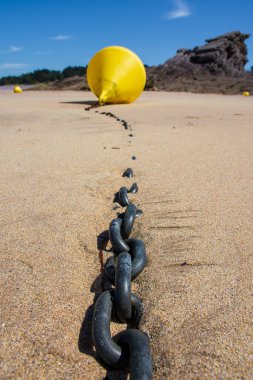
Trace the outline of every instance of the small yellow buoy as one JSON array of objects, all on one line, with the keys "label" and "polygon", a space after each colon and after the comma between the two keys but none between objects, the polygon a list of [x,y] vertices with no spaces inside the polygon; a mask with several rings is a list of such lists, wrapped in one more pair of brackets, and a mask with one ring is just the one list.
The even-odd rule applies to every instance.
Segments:
[{"label": "small yellow buoy", "polygon": [[139,57],[135,53],[128,49],[120,46],[109,46],[96,53],[88,64],[87,73],[87,78],[88,84],[92,92],[98,97],[100,105],[106,104],[129,103],[133,102],[143,91],[146,81],[146,72],[143,64]]},{"label": "small yellow buoy", "polygon": [[14,93],[22,93],[23,91],[21,87],[17,86],[15,86],[13,90]]},{"label": "small yellow buoy", "polygon": [[250,93],[248,91],[244,91],[242,94],[244,95],[242,96],[248,96],[246,97],[250,96]]}]

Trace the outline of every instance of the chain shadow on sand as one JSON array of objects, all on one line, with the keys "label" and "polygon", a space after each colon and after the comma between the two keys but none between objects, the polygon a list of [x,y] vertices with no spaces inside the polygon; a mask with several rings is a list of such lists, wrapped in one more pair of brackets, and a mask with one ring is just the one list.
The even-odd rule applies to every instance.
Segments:
[{"label": "chain shadow on sand", "polygon": [[[94,306],[99,296],[102,292],[101,282],[102,280],[102,274],[99,274],[93,282],[90,288],[90,292],[94,293],[94,297],[93,302],[88,308],[85,313],[81,326],[78,339],[78,345],[79,351],[87,355],[92,357],[107,371],[105,376],[102,380],[127,380],[127,374],[124,372],[111,369],[103,363],[97,355],[94,349],[93,341],[92,336],[92,321],[94,309]],[[102,250],[110,252],[106,248],[109,238],[108,231],[103,231],[97,238],[97,247],[100,252]],[[103,263],[100,258],[101,267]]]}]

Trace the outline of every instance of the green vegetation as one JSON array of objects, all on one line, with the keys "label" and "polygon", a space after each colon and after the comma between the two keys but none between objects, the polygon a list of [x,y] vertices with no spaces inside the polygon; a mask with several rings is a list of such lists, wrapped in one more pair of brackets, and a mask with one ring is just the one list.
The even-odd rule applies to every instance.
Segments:
[{"label": "green vegetation", "polygon": [[62,79],[63,79],[75,76],[81,76],[79,77],[85,76],[86,72],[86,67],[80,66],[67,66],[62,72]]},{"label": "green vegetation", "polygon": [[58,80],[62,80],[70,77],[77,76],[81,76],[79,77],[85,76],[86,72],[86,67],[80,66],[69,66],[61,71],[44,69],[38,70],[18,76],[8,76],[0,78],[0,85],[19,84],[31,84],[40,83],[53,82]]}]

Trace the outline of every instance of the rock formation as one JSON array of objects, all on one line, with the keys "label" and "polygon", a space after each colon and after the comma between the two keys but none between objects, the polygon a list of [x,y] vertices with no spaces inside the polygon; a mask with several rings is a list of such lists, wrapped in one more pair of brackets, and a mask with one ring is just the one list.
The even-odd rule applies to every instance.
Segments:
[{"label": "rock formation", "polygon": [[208,92],[215,93],[238,93],[244,90],[253,91],[253,75],[245,73],[244,67],[247,62],[247,47],[244,41],[251,35],[235,31],[210,39],[206,39],[206,44],[202,46],[198,46],[193,49],[178,49],[176,56],[166,61],[163,65],[150,67],[147,67],[147,88],[171,91]]}]

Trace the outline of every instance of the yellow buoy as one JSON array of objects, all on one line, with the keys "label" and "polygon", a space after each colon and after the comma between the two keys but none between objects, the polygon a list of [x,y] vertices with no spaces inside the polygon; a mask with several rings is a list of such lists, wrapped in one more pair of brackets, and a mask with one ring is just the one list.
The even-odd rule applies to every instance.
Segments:
[{"label": "yellow buoy", "polygon": [[245,91],[241,94],[243,94],[243,96],[250,96],[250,93],[247,91]]},{"label": "yellow buoy", "polygon": [[15,86],[13,90],[14,93],[22,93],[23,91],[21,87],[17,86]]},{"label": "yellow buoy", "polygon": [[106,104],[127,103],[133,102],[143,91],[146,81],[146,72],[143,64],[139,57],[132,51],[126,48],[118,46],[109,46],[96,53],[88,64],[87,73],[87,78],[88,84],[92,92],[98,97],[100,105]]}]

